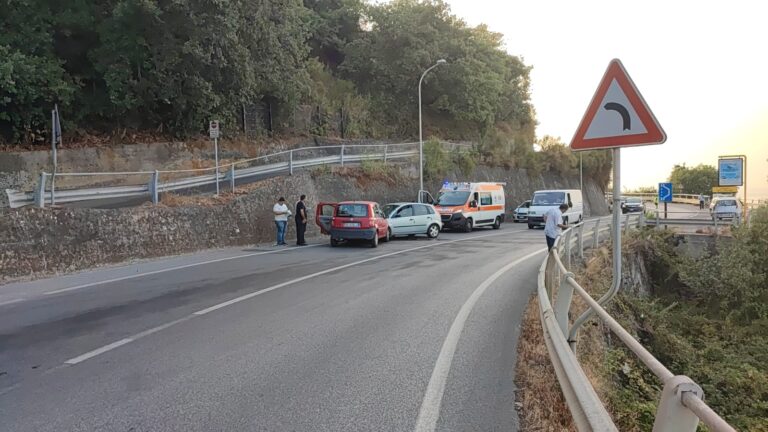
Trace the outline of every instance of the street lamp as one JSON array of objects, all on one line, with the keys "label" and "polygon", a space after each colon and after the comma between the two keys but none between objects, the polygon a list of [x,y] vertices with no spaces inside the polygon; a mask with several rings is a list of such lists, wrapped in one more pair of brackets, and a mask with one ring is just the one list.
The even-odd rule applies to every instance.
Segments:
[{"label": "street lamp", "polygon": [[422,101],[421,88],[422,82],[427,73],[438,66],[448,62],[444,59],[439,59],[436,63],[424,71],[420,78],[418,88],[419,116],[419,167],[420,189],[418,195],[418,201],[422,203],[422,191],[424,190],[423,175],[423,142],[422,119]]}]

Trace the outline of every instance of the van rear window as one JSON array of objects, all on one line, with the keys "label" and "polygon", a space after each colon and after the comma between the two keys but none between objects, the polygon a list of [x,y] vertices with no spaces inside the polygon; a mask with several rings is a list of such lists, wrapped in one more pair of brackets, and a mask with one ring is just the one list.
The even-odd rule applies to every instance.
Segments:
[{"label": "van rear window", "polygon": [[342,204],[338,206],[336,217],[368,217],[368,205],[364,204]]}]

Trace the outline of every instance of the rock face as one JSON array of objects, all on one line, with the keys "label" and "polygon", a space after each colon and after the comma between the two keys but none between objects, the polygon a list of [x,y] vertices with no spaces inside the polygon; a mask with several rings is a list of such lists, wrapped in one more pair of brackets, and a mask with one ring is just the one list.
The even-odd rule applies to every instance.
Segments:
[{"label": "rock face", "polygon": [[[163,205],[115,209],[48,208],[0,209],[0,278],[4,279],[36,275],[63,273],[132,259],[165,256],[209,248],[244,245],[272,241],[274,234],[271,209],[277,197],[284,196],[292,208],[300,194],[306,194],[310,213],[307,236],[320,235],[312,213],[318,202],[346,200],[373,200],[381,203],[414,200],[418,186],[418,178],[404,171],[396,171],[383,176],[365,176],[359,169],[337,172],[304,172],[296,175],[265,180],[249,186],[249,193],[237,196],[224,203],[213,205],[193,205],[170,207]],[[578,188],[578,180],[546,175],[531,179],[523,170],[506,170],[498,168],[479,168],[471,179],[449,176],[450,180],[507,181],[507,213],[511,212],[518,203],[529,198],[536,189],[551,188]],[[605,214],[607,210],[602,192],[598,186],[590,181],[585,184],[585,203],[591,215]],[[288,238],[294,238],[295,228],[292,219],[289,223]],[[435,191],[441,182],[435,182],[428,190]]]}]

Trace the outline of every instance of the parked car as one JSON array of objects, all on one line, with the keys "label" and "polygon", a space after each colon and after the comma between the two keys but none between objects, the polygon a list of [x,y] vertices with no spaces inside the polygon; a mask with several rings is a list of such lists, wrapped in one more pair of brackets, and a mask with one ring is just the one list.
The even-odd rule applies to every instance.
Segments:
[{"label": "parked car", "polygon": [[734,198],[720,198],[716,202],[712,211],[712,217],[713,221],[718,220],[729,219],[739,223],[741,219],[742,209],[740,201]]},{"label": "parked car", "polygon": [[389,233],[390,238],[398,236],[425,235],[429,238],[437,238],[442,228],[442,222],[439,214],[432,205],[420,203],[392,203],[383,206],[382,210],[387,218],[390,232]]},{"label": "parked car", "polygon": [[390,235],[389,227],[386,217],[378,203],[367,201],[348,201],[336,203],[319,203],[316,209],[316,222],[324,234],[330,235],[330,244],[333,248],[344,241],[361,240],[368,242],[371,247],[377,247],[380,241],[389,241]]},{"label": "parked car", "polygon": [[638,197],[628,197],[625,201],[621,203],[621,209],[623,214],[637,212],[644,212],[645,208],[642,198]]},{"label": "parked car", "polygon": [[513,222],[517,223],[518,222],[527,222],[528,218],[528,212],[531,204],[531,200],[526,200],[513,210]]}]

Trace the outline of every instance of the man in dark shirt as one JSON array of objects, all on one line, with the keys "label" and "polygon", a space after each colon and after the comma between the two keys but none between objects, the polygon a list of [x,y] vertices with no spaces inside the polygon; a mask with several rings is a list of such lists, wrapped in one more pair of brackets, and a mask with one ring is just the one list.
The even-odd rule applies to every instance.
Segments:
[{"label": "man in dark shirt", "polygon": [[307,210],[304,201],[307,197],[305,195],[301,195],[299,200],[296,204],[296,217],[295,217],[297,237],[297,245],[302,246],[307,244],[304,237],[306,231],[307,221]]}]

